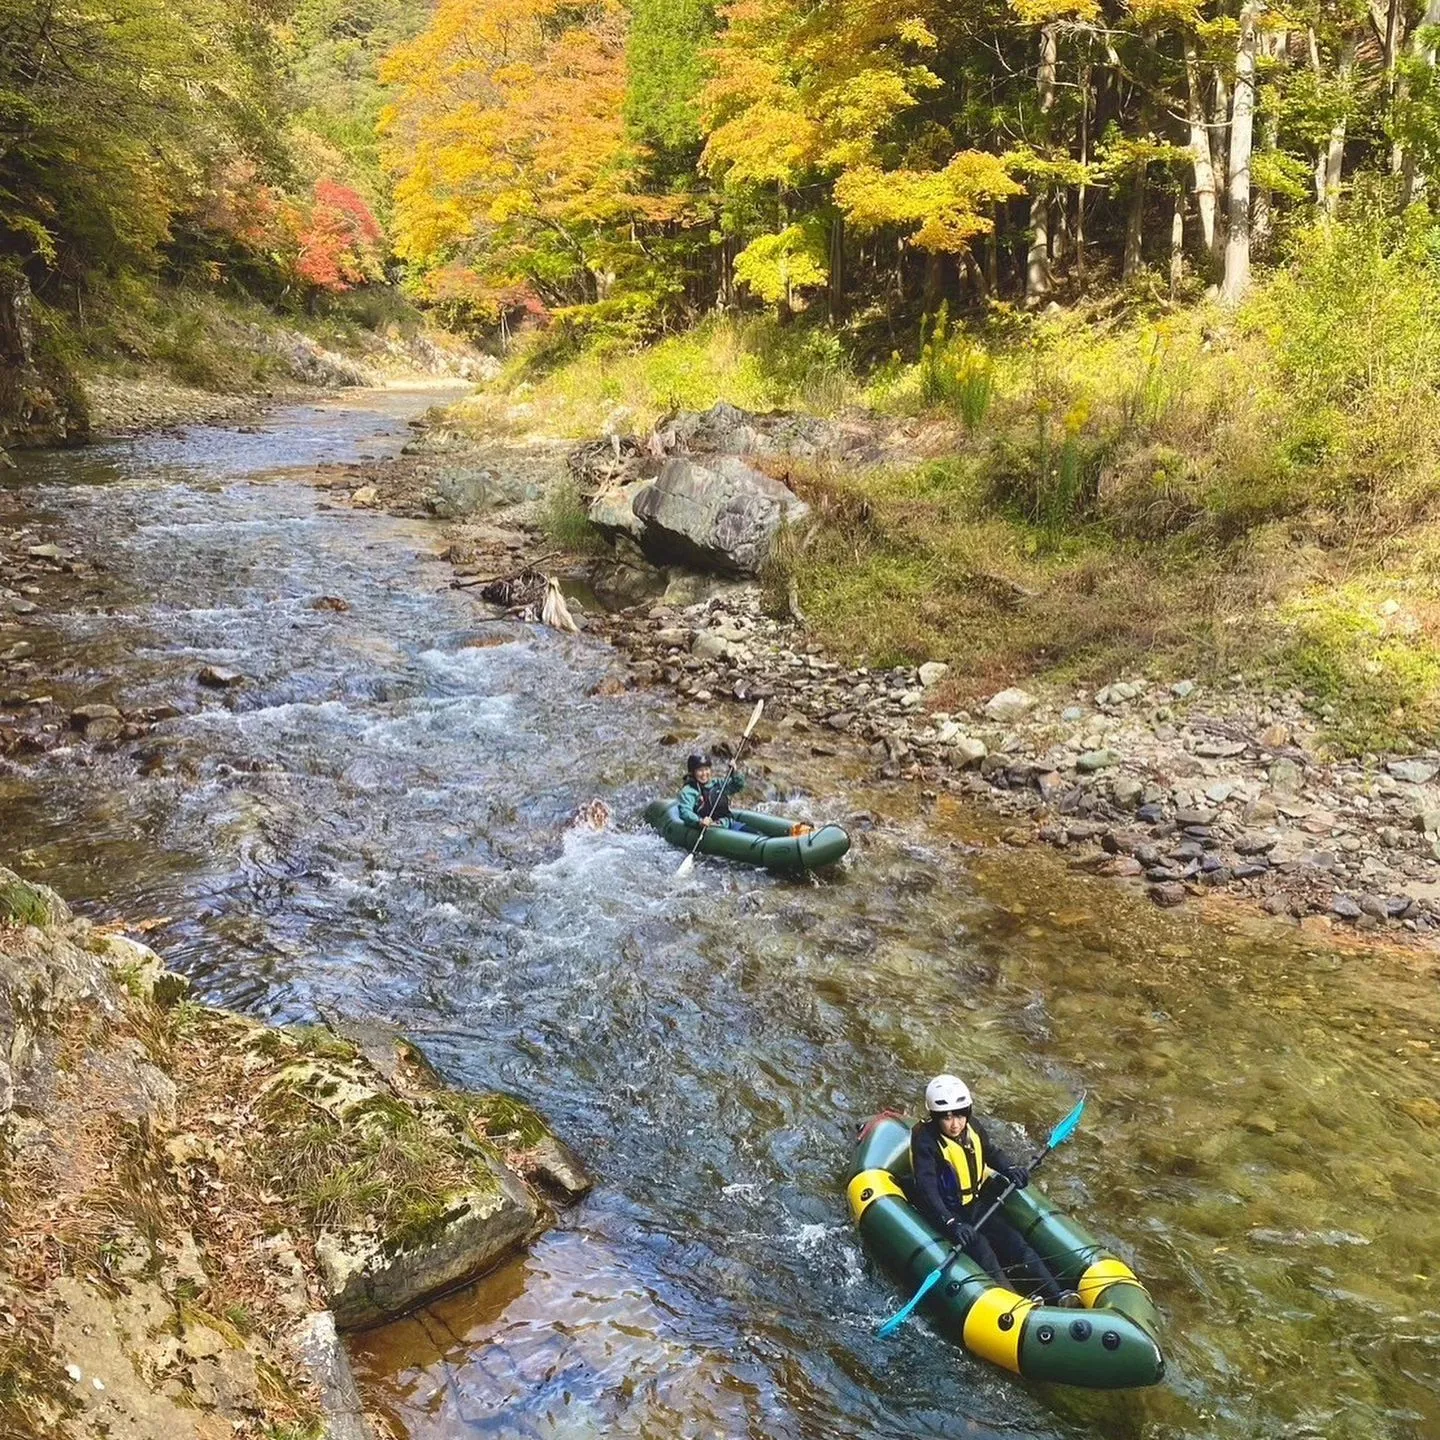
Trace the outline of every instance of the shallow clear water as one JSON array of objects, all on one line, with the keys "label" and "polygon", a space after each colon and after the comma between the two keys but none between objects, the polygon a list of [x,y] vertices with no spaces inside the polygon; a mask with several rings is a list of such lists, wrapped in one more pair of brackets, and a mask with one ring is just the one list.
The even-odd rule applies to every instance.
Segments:
[{"label": "shallow clear water", "polygon": [[[511,1089],[536,1103],[595,1168],[597,1191],[527,1252],[470,1291],[357,1342],[370,1389],[413,1437],[768,1436],[1430,1437],[1440,1433],[1439,997],[1433,972],[1160,913],[1039,853],[971,852],[973,818],[952,807],[922,822],[904,791],[870,792],[843,764],[772,744],[761,756],[763,797],[814,817],[873,812],[848,865],[819,886],[792,885],[707,862],[676,888],[674,853],[635,824],[642,800],[676,781],[667,731],[718,738],[736,717],[696,716],[658,695],[592,696],[612,661],[603,646],[488,619],[429,556],[441,542],[427,525],[336,510],[287,470],[399,447],[423,396],[373,394],[275,415],[259,436],[207,429],[77,453],[28,457],[0,495],[0,528],[29,522],[105,567],[96,583],[50,582],[35,624],[39,688],[67,702],[178,703],[194,711],[162,728],[175,773],[137,777],[132,757],[57,757],[0,770],[0,849],[105,916],[171,917],[150,937],[212,1000],[287,1021],[328,1013],[384,1017],[408,1029],[454,1083]],[[1122,1397],[1049,1390],[1007,1378],[914,1325],[888,1343],[872,1333],[897,1300],[847,1230],[841,1188],[855,1125],[879,1107],[910,1105],[941,1066],[965,1073],[988,1108],[1039,1140],[1083,1088],[1091,1094],[1082,1131],[1053,1159],[1045,1181],[1150,1282],[1170,1322],[1166,1385]],[[599,795],[615,809],[615,829],[567,829],[576,807]],[[218,695],[193,683],[206,663],[242,670],[246,686]],[[347,613],[311,608],[322,595],[345,599]]]}]

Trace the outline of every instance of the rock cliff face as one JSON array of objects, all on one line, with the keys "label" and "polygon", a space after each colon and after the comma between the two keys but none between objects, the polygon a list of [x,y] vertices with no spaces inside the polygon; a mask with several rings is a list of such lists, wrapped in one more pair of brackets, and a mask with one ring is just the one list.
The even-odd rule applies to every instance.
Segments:
[{"label": "rock cliff face", "polygon": [[74,919],[58,895],[0,870],[0,1433],[139,1440],[262,1434],[313,1424],[344,1440],[374,1436],[335,1331],[387,1320],[481,1272],[544,1226],[551,1201],[573,1198],[589,1185],[578,1163],[533,1113],[513,1098],[448,1091],[405,1039],[378,1025],[280,1029],[193,1003],[186,983],[143,944]]}]

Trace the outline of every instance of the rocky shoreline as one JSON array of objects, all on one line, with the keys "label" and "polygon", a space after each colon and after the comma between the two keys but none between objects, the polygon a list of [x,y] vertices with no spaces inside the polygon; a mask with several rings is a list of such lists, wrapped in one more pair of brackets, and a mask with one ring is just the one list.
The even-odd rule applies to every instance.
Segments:
[{"label": "rocky shoreline", "polygon": [[545,1227],[554,1209],[589,1189],[583,1169],[533,1112],[512,1097],[447,1090],[404,1037],[374,1023],[283,1029],[194,1003],[185,982],[139,941],[75,918],[55,893],[0,868],[0,1193],[6,1220],[0,1253],[0,1426],[5,1433],[138,1440],[189,1436],[324,1433],[342,1440],[373,1440],[386,1430],[366,1414],[338,1332],[389,1320],[480,1273]]},{"label": "rocky shoreline", "polygon": [[[808,634],[793,595],[778,605],[757,581],[690,574],[621,535],[601,558],[562,550],[541,528],[543,498],[576,478],[607,514],[618,492],[654,482],[667,459],[723,434],[752,458],[831,449],[860,463],[882,452],[857,426],[823,428],[717,408],[723,414],[673,417],[651,437],[611,437],[577,449],[543,437],[470,439],[441,418],[398,460],[338,469],[321,482],[351,504],[449,520],[440,556],[455,566],[455,585],[473,590],[495,613],[533,619],[544,572],[554,572],[602,597],[608,609],[578,616],[586,629],[609,640],[627,661],[627,684],[663,685],[695,701],[770,699],[766,729],[822,754],[862,747],[878,779],[917,786],[927,799],[946,792],[968,796],[994,816],[995,844],[1055,846],[1078,868],[1144,888],[1156,904],[1169,907],[1200,897],[1224,897],[1313,931],[1380,932],[1395,940],[1434,944],[1440,926],[1440,751],[1334,760],[1324,753],[1321,722],[1303,692],[1239,674],[1206,684],[1189,677],[1120,677],[1096,691],[1025,689],[1025,681],[966,705],[960,681],[942,662],[884,672],[846,666]],[[695,466],[725,476],[728,467],[703,450]],[[485,477],[457,507],[457,486]]]}]

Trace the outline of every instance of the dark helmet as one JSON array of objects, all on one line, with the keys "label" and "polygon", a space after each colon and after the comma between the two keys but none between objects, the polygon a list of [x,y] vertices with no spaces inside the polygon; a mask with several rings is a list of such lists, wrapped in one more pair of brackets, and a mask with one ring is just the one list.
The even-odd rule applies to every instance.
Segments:
[{"label": "dark helmet", "polygon": [[689,756],[687,764],[687,773],[693,775],[703,768],[712,768],[712,762],[709,756],[695,752]]}]

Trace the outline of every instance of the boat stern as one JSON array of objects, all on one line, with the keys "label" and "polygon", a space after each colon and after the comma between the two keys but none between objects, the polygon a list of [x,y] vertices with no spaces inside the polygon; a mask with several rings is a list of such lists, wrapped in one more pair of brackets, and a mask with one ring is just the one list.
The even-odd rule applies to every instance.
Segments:
[{"label": "boat stern", "polygon": [[[1160,1383],[1166,1364],[1159,1346],[1148,1330],[1117,1310],[1076,1310],[1036,1305],[1025,1314],[1016,1351],[1017,1370],[1028,1378],[1090,1388],[1111,1389],[1145,1388]],[[969,1332],[974,1312],[967,1320],[966,1345],[974,1349]]]}]

